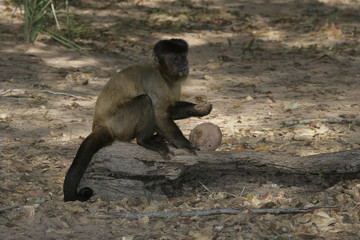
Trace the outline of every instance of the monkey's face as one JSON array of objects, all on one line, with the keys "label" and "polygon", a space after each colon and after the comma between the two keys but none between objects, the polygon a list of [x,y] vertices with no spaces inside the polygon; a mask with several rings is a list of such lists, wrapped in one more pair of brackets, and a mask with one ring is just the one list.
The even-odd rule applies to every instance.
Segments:
[{"label": "monkey's face", "polygon": [[172,81],[185,80],[187,77],[189,72],[187,56],[186,54],[179,54],[169,53],[171,54],[166,54],[162,55],[159,59],[159,62],[160,70],[162,74],[168,81]]}]

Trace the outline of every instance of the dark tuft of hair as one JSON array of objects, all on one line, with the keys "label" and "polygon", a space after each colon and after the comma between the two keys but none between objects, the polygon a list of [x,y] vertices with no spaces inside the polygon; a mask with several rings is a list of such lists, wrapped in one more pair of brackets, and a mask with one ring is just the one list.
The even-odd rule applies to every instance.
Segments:
[{"label": "dark tuft of hair", "polygon": [[183,54],[188,52],[188,46],[187,42],[181,39],[171,39],[169,40],[162,40],[156,43],[154,47],[154,54],[158,55],[157,56],[165,54],[173,53],[178,54]]}]

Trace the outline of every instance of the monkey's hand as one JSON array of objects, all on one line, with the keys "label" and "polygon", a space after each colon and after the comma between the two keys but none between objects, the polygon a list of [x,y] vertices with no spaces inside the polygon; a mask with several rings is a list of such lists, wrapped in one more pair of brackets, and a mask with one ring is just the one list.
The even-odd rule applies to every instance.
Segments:
[{"label": "monkey's hand", "polygon": [[196,151],[195,150],[199,151],[200,150],[199,147],[196,146],[191,143],[191,146],[186,148],[186,150],[195,155],[197,155]]},{"label": "monkey's hand", "polygon": [[167,142],[176,148],[183,148],[192,153],[196,155],[196,151],[194,150],[199,150],[199,148],[194,145],[186,138],[184,136],[179,128],[175,123],[174,121],[169,118],[159,118],[157,125],[156,132],[163,138],[167,140]]},{"label": "monkey's hand", "polygon": [[194,111],[195,109],[193,116],[198,116],[200,117],[208,115],[211,112],[212,108],[212,104],[208,103],[204,103],[206,104],[198,104],[194,106]]},{"label": "monkey's hand", "polygon": [[207,115],[211,112],[212,108],[212,104],[209,103],[206,96],[204,95],[197,95],[199,96],[195,96],[194,99],[196,105],[194,107],[194,111],[193,116],[197,116],[201,117]]},{"label": "monkey's hand", "polygon": [[164,159],[166,160],[170,160],[170,156],[168,155],[174,155],[174,154],[169,148],[165,140],[161,135],[157,134],[152,136],[149,142],[150,142],[150,144],[146,144],[146,142],[142,141],[138,141],[139,144],[143,146],[156,151],[161,154]]},{"label": "monkey's hand", "polygon": [[175,155],[174,152],[169,149],[167,145],[164,145],[162,146],[157,150],[162,156],[165,160],[170,160],[170,156],[168,155],[173,155],[173,156]]},{"label": "monkey's hand", "polygon": [[185,141],[179,144],[180,143],[176,144],[172,144],[174,147],[183,149],[195,155],[197,155],[196,150],[200,151],[198,150],[201,150],[196,146],[186,139],[186,143]]}]

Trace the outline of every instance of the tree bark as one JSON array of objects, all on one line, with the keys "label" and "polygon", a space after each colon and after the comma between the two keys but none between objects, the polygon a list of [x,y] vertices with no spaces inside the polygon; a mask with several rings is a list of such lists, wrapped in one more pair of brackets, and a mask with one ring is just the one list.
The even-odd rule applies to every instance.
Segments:
[{"label": "tree bark", "polygon": [[154,199],[163,199],[177,196],[193,194],[202,191],[220,191],[238,194],[246,189],[289,187],[304,191],[316,191],[329,187],[342,180],[355,179],[360,177],[360,148],[347,151],[321,154],[304,157],[293,157],[279,153],[275,154],[269,153],[242,151],[212,152],[197,152],[197,156],[182,150],[174,149],[175,155],[169,160],[165,160],[157,153],[134,144],[116,142],[111,146],[101,149],[94,157],[81,182],[80,187],[88,186],[94,190],[96,196],[106,199],[119,199],[125,197],[148,197]]}]

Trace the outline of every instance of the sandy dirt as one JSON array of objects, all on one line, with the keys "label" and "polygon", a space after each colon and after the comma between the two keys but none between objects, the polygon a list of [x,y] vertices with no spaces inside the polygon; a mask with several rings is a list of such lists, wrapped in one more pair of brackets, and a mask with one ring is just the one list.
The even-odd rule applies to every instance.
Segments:
[{"label": "sandy dirt", "polygon": [[[341,182],[329,189],[306,196],[287,193],[287,188],[269,183],[259,191],[214,192],[204,186],[203,193],[161,201],[138,198],[126,198],[116,201],[91,200],[85,203],[76,202],[66,203],[62,201],[62,185],[65,174],[82,140],[90,133],[94,106],[97,96],[108,79],[116,71],[149,58],[153,46],[158,40],[175,37],[185,39],[189,44],[190,77],[183,89],[182,99],[190,101],[197,95],[205,95],[213,105],[213,113],[203,118],[193,118],[177,122],[186,136],[196,125],[208,121],[219,126],[224,137],[218,151],[262,151],[274,154],[281,152],[293,157],[346,150],[360,147],[360,105],[360,5],[359,1],[331,0],[228,1],[224,0],[202,1],[146,1],[72,1],[70,9],[72,15],[74,40],[90,52],[92,56],[84,56],[42,35],[32,44],[23,42],[23,17],[18,7],[10,1],[0,0],[0,234],[2,239],[359,239],[360,197],[360,181]],[[158,218],[139,217],[135,219],[115,217],[114,213],[177,212],[216,208],[244,209],[243,213],[235,215],[220,214],[209,216]],[[321,208],[308,213],[276,214],[251,214],[245,209],[258,208],[310,207],[310,206],[336,206],[336,208]],[[306,121],[292,125],[290,120]]]}]

